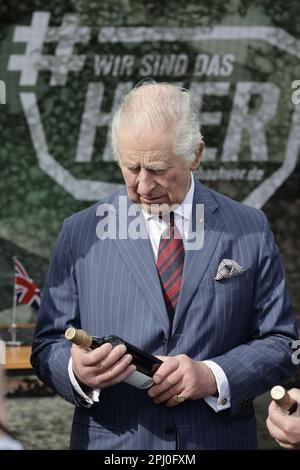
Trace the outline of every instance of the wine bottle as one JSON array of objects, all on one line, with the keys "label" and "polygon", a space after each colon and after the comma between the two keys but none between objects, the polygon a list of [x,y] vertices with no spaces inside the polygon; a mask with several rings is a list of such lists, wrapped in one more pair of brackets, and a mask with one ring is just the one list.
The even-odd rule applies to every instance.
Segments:
[{"label": "wine bottle", "polygon": [[272,398],[276,403],[279,407],[281,409],[282,413],[290,415],[295,413],[297,410],[297,402],[293,400],[289,394],[284,388],[284,387],[278,385],[278,386],[273,387],[271,391],[271,396]]},{"label": "wine bottle", "polygon": [[126,352],[132,356],[132,364],[136,366],[136,371],[131,374],[125,381],[125,382],[138,388],[145,389],[150,387],[154,383],[152,379],[155,372],[163,362],[161,360],[129,343],[120,337],[113,335],[106,336],[101,338],[89,335],[86,331],[72,327],[69,327],[64,334],[66,339],[83,348],[89,349],[94,349],[106,343],[110,343],[114,347],[120,344],[124,344],[126,347]]}]

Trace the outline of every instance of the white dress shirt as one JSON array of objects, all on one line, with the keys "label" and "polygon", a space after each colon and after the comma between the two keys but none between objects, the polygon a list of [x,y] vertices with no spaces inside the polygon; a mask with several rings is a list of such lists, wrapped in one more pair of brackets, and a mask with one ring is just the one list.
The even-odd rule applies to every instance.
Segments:
[{"label": "white dress shirt", "polygon": [[[230,407],[230,397],[229,384],[226,376],[222,368],[214,362],[209,360],[202,361],[210,368],[216,380],[219,395],[218,397],[210,396],[204,398],[207,403],[217,412]],[[189,238],[189,234],[192,215],[192,205],[195,185],[193,176],[191,172],[191,184],[188,192],[184,200],[181,205],[174,209],[174,222],[181,235],[184,246]],[[144,216],[147,229],[151,243],[155,259],[157,260],[158,253],[161,236],[167,227],[167,222],[156,217],[142,210]],[[80,387],[74,375],[72,367],[72,358],[70,358],[69,367],[69,374],[71,382],[74,388],[90,406],[95,401],[99,401],[99,390],[92,390],[89,395],[85,394]]]}]

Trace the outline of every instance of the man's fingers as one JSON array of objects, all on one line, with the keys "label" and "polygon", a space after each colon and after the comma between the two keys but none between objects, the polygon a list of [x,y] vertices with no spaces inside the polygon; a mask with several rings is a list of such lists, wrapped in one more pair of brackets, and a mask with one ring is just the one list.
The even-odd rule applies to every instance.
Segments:
[{"label": "man's fingers", "polygon": [[276,425],[274,423],[270,418],[270,416],[269,416],[266,422],[266,424],[271,436],[281,445],[290,445],[290,443],[287,438],[286,433]]},{"label": "man's fingers", "polygon": [[137,367],[132,364],[130,364],[124,371],[124,372],[113,379],[113,380],[106,383],[104,383],[104,387],[114,385],[119,383],[125,380],[134,372],[135,372],[136,368]]},{"label": "man's fingers", "polygon": [[295,388],[293,388],[288,391],[288,392],[292,399],[298,402],[299,404],[300,402],[300,390]]},{"label": "man's fingers", "polygon": [[182,383],[180,382],[174,386],[165,391],[165,392],[158,395],[153,399],[154,403],[159,404],[169,400],[173,398],[182,391],[183,387]]},{"label": "man's fingers", "polygon": [[72,359],[79,363],[83,366],[87,367],[96,365],[107,356],[112,349],[112,344],[106,343],[100,347],[93,350],[89,350],[85,349],[73,344],[71,350]]},{"label": "man's fingers", "polygon": [[180,363],[177,357],[172,357],[167,359],[160,366],[156,372],[153,377],[153,380],[155,384],[159,384],[166,378],[174,371],[178,368]]},{"label": "man's fingers", "polygon": [[275,439],[278,444],[282,447],[288,449],[294,449],[294,446],[291,444],[279,441],[280,440]]},{"label": "man's fingers", "polygon": [[167,378],[157,385],[153,385],[148,391],[148,395],[153,398],[158,396],[167,391],[171,388],[175,386],[182,380],[182,374],[180,370],[181,369],[177,369],[172,373],[167,377]]},{"label": "man's fingers", "polygon": [[168,408],[170,408],[181,405],[181,403],[179,403],[175,400],[175,396],[172,397],[167,401],[163,404]]},{"label": "man's fingers", "polygon": [[269,406],[269,410],[268,408],[269,413],[268,422],[279,428],[281,428],[284,426],[286,415],[283,415],[282,412],[278,406],[274,401],[272,401]]},{"label": "man's fingers", "polygon": [[108,357],[115,349],[113,359],[116,355],[120,357],[125,354],[127,348],[123,345],[119,345],[114,348],[110,343],[106,343],[99,347],[93,350],[89,350],[87,351],[83,350],[83,354],[80,355],[80,361],[82,366],[88,367],[97,366],[101,363],[108,358]]},{"label": "man's fingers", "polygon": [[164,362],[165,361],[171,357],[169,356],[165,356],[157,355],[159,356],[154,356],[156,357],[162,361]]},{"label": "man's fingers", "polygon": [[[95,381],[103,383],[117,383],[123,379],[120,379],[120,378],[130,364],[132,360],[132,356],[127,354],[124,356],[116,363],[108,369],[101,373],[95,377]],[[101,384],[100,387],[101,389]]]},{"label": "man's fingers", "polygon": [[[101,368],[101,370],[105,370],[109,368],[115,364],[117,362],[124,356],[125,356],[126,351],[126,347],[123,345],[119,345],[115,347],[114,347],[108,355],[102,360],[101,361],[99,365]],[[132,358],[132,356],[130,356],[130,361],[128,362],[131,362]]]}]

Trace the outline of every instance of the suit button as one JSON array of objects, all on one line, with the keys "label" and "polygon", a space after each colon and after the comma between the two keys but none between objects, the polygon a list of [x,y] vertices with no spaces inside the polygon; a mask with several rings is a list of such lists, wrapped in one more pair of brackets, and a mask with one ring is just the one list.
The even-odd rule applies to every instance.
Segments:
[{"label": "suit button", "polygon": [[166,434],[171,434],[175,433],[175,428],[170,426],[166,426],[165,431]]},{"label": "suit button", "polygon": [[224,407],[227,403],[228,401],[225,397],[224,399],[222,399],[221,403]]},{"label": "suit button", "polygon": [[166,336],[163,334],[162,339],[162,343],[165,344],[166,344],[168,340]]}]

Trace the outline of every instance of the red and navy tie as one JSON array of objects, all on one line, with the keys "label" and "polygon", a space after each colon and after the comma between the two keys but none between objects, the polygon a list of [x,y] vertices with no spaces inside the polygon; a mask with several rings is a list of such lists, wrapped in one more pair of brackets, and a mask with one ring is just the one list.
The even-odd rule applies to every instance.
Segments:
[{"label": "red and navy tie", "polygon": [[185,255],[183,242],[180,234],[174,222],[174,212],[170,212],[170,224],[162,235],[159,246],[157,262],[157,267],[160,278],[163,294],[167,309],[171,322],[172,322],[179,296],[180,289],[182,281],[182,275]]}]

